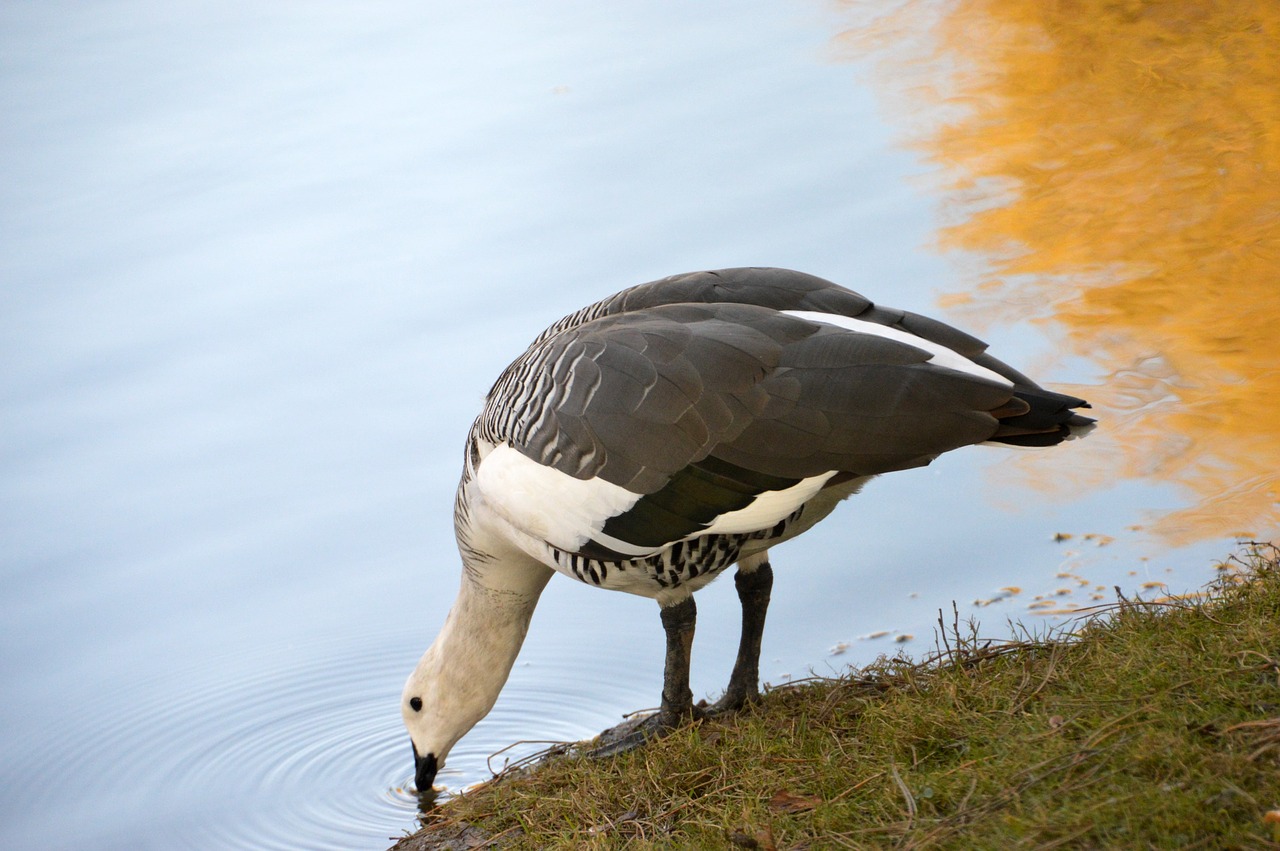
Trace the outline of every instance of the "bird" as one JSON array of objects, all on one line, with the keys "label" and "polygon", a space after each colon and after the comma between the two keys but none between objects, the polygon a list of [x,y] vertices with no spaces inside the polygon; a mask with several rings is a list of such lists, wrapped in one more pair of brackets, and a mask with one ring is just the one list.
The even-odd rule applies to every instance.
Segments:
[{"label": "bird", "polygon": [[[1086,400],[1051,391],[986,352],[986,343],[939,320],[884,306],[823,278],[785,269],[753,267],[688,273],[630,287],[564,317],[547,328],[496,378],[466,439],[461,480],[455,498],[455,530],[462,566],[459,591],[443,625],[404,686],[401,710],[412,743],[416,789],[428,794],[452,747],[491,710],[511,671],[542,590],[556,572],[591,586],[655,599],[667,642],[660,705],[624,742],[628,748],[701,716],[738,711],[758,698],[761,641],[774,578],[768,549],[809,530],[877,475],[926,465],[943,453],[969,445],[1052,446],[1093,429]],[[743,619],[738,651],[724,695],[711,706],[693,704],[688,671],[697,612],[693,594],[732,566]]]}]

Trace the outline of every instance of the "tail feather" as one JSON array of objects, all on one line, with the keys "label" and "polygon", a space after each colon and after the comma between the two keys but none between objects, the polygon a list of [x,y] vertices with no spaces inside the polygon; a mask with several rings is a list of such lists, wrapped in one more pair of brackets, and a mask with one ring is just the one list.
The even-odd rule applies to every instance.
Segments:
[{"label": "tail feather", "polygon": [[1002,416],[996,411],[999,425],[989,442],[1028,447],[1052,446],[1074,436],[1081,436],[1091,430],[1096,420],[1075,412],[1076,408],[1090,408],[1088,402],[1079,398],[1038,388],[1015,390],[1015,398],[1026,404],[1018,407],[1015,412]]}]

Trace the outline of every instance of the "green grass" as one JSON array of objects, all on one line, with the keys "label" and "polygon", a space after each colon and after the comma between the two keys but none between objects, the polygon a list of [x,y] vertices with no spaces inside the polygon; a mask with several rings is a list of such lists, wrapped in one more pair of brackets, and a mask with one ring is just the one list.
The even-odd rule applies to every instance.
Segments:
[{"label": "green grass", "polygon": [[464,825],[508,848],[1071,848],[1280,848],[1280,826],[1265,820],[1268,811],[1280,810],[1280,550],[1259,544],[1225,564],[1221,581],[1199,602],[1124,602],[1061,633],[991,644],[954,624],[940,640],[939,652],[927,660],[885,659],[841,678],[816,680],[773,690],[757,706],[724,723],[695,724],[636,752],[600,761],[564,755],[473,789],[431,812],[423,831],[396,847],[403,849],[458,847],[440,843]]}]

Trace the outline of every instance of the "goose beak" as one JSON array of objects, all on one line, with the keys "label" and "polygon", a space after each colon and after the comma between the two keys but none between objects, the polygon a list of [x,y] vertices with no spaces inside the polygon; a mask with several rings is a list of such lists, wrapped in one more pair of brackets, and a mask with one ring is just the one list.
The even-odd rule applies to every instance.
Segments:
[{"label": "goose beak", "polygon": [[428,753],[425,757],[419,755],[415,744],[413,747],[415,770],[415,784],[419,795],[432,793],[434,780],[438,771],[438,761],[434,753]]}]

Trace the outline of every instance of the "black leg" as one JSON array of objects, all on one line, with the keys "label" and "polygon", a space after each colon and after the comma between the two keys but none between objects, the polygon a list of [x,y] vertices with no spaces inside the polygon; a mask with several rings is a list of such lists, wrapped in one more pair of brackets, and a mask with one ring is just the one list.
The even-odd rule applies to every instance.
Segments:
[{"label": "black leg", "polygon": [[600,757],[615,755],[635,748],[652,738],[660,736],[691,720],[695,716],[689,679],[691,651],[696,621],[696,608],[692,595],[684,601],[673,606],[662,608],[660,614],[666,637],[666,648],[661,706],[658,712],[639,720],[631,720],[603,732],[597,740],[597,746],[589,755]]},{"label": "black leg", "polygon": [[735,584],[742,607],[742,629],[738,653],[726,692],[709,710],[712,714],[739,710],[748,703],[757,699],[759,686],[759,660],[763,632],[773,579],[773,572],[769,562],[763,562],[752,572],[741,570],[735,575]]},{"label": "black leg", "polygon": [[661,706],[658,715],[660,728],[673,728],[693,717],[692,693],[690,686],[690,671],[691,653],[696,621],[696,606],[691,596],[679,604],[661,609],[661,618],[666,636],[666,648]]}]

